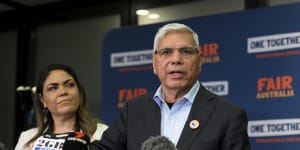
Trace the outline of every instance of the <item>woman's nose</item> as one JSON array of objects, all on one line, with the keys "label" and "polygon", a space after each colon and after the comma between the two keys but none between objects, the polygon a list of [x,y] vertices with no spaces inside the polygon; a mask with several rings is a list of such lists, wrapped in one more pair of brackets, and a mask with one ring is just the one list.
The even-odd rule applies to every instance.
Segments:
[{"label": "woman's nose", "polygon": [[68,94],[67,89],[67,88],[62,86],[61,88],[60,86],[59,95],[60,96],[64,96]]}]

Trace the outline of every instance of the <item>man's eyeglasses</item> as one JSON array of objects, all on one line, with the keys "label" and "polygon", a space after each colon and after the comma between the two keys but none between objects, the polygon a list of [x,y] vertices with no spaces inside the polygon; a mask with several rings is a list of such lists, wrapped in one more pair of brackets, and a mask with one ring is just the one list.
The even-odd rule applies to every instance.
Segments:
[{"label": "man's eyeglasses", "polygon": [[153,53],[157,54],[162,57],[167,57],[171,56],[176,49],[177,49],[181,56],[185,57],[187,58],[192,56],[197,53],[198,53],[198,50],[196,46],[192,47],[193,46],[185,46],[177,48],[169,47],[155,50],[155,52]]}]

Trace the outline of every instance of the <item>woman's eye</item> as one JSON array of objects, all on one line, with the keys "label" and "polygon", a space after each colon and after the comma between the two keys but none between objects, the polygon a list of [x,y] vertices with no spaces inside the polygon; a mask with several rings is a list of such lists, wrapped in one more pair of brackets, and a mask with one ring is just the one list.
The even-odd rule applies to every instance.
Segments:
[{"label": "woman's eye", "polygon": [[70,87],[70,88],[75,86],[75,83],[71,82],[73,83],[68,83],[67,82],[66,87]]},{"label": "woman's eye", "polygon": [[57,89],[57,86],[50,86],[52,87],[48,87],[48,91],[53,91]]}]

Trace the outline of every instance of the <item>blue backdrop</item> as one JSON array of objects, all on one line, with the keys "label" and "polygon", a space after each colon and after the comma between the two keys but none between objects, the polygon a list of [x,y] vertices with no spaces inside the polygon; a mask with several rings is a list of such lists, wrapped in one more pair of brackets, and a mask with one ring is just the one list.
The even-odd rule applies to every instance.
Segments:
[{"label": "blue backdrop", "polygon": [[[215,93],[226,97],[246,110],[249,118],[248,132],[253,150],[298,150],[300,146],[300,95],[299,97],[300,75],[300,21],[299,17],[300,9],[300,3],[295,4],[245,11],[204,17],[200,17],[175,21],[188,25],[198,33],[201,47],[204,54],[205,63],[201,73],[199,79],[208,89]],[[159,81],[152,71],[151,57],[154,35],[159,27],[166,23],[150,25],[129,27],[113,30],[108,33],[103,44],[103,76],[102,119],[108,124],[112,123],[118,116],[120,112],[119,109],[124,103],[142,94],[156,90],[159,85]]]}]

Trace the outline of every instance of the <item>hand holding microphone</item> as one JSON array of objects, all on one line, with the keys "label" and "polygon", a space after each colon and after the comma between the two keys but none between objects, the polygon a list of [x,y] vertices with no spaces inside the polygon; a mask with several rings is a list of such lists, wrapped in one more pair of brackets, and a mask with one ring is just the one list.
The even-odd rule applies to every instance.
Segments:
[{"label": "hand holding microphone", "polygon": [[163,136],[151,136],[151,137],[144,142],[143,142],[141,150],[176,150],[176,147],[175,146],[167,137]]},{"label": "hand holding microphone", "polygon": [[68,136],[67,136],[62,149],[65,150],[89,150],[90,144],[90,140],[89,136],[88,136],[82,132],[75,131],[77,132],[72,133]]}]

